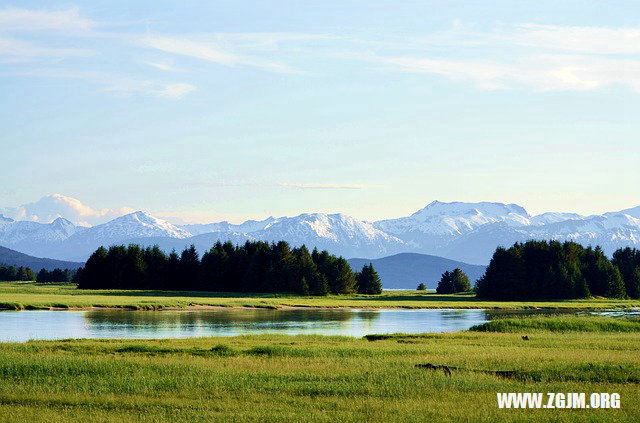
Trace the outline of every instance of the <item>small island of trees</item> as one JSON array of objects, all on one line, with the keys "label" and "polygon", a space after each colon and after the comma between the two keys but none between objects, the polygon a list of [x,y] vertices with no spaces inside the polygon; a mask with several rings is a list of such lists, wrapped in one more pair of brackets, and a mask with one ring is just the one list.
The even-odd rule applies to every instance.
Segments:
[{"label": "small island of trees", "polygon": [[315,249],[311,252],[304,246],[292,248],[284,241],[273,243],[248,241],[240,247],[229,242],[218,242],[200,258],[194,245],[184,249],[179,256],[175,251],[167,255],[158,246],[143,248],[138,245],[101,247],[94,252],[77,275],[78,287],[82,289],[147,289],[193,291],[236,292],[286,292],[308,295],[347,294],[356,292],[364,294],[380,294],[382,290],[380,278],[371,264],[364,266],[361,272],[354,273],[346,259]]}]

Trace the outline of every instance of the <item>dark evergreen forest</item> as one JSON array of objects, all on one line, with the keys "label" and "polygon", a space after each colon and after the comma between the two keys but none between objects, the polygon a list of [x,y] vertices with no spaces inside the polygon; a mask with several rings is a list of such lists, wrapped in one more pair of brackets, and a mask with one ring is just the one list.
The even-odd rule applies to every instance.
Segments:
[{"label": "dark evergreen forest", "polygon": [[584,247],[574,242],[542,241],[529,241],[525,243],[517,243],[508,249],[500,247],[495,251],[484,276],[477,281],[476,290],[478,298],[502,300],[569,299],[596,296],[615,298],[640,298],[640,251],[632,248],[620,249],[614,253],[613,260],[609,260],[600,248]]},{"label": "dark evergreen forest", "polygon": [[98,248],[90,257],[83,268],[78,271],[76,279],[80,289],[145,289],[224,292],[289,292],[305,295],[347,294],[356,292],[370,294],[378,294],[382,292],[381,280],[372,265],[365,265],[361,272],[354,273],[346,260],[315,249],[311,252],[304,246],[292,249],[287,242],[269,243],[260,241],[248,242],[243,245],[234,245],[230,242],[218,242],[200,258],[194,246],[184,249],[179,255],[174,251],[167,255],[158,246],[143,248],[137,245],[104,247]]}]

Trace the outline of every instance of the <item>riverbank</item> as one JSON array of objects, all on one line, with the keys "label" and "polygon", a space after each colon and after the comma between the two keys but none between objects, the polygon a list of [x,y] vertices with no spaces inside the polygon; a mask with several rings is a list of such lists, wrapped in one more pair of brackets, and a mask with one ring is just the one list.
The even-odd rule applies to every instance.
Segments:
[{"label": "riverbank", "polygon": [[[5,421],[346,421],[440,421],[463,420],[504,421],[639,421],[640,411],[635,405],[640,401],[640,357],[640,333],[571,331],[560,333],[543,330],[513,333],[469,332],[362,338],[275,335],[163,340],[88,340],[40,341],[17,344],[0,344],[0,420]],[[619,393],[620,409],[498,409],[496,392],[585,392],[587,400],[592,392]]]},{"label": "riverbank", "polygon": [[104,308],[143,310],[182,309],[196,309],[222,307],[277,308],[365,308],[448,309],[503,309],[507,310],[530,309],[607,309],[640,307],[640,300],[588,299],[578,300],[509,302],[477,300],[472,294],[452,295],[442,295],[411,290],[403,291],[385,291],[380,295],[351,295],[318,297],[272,294],[189,292],[130,290],[78,290],[73,284],[40,284],[32,282],[0,282],[0,309],[9,310],[54,309],[58,310]]}]

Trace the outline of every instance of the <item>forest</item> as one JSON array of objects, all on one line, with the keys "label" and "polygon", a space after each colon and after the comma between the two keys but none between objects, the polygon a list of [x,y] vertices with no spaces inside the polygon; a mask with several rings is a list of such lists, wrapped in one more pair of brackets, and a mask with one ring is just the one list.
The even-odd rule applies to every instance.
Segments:
[{"label": "forest", "polygon": [[19,267],[3,265],[0,268],[0,281],[30,281],[35,280],[35,274],[31,268],[22,266]]},{"label": "forest", "polygon": [[189,291],[295,293],[302,295],[317,295],[360,293],[365,294],[380,294],[382,290],[381,280],[371,264],[365,266],[358,272],[353,272],[346,259],[315,249],[311,253],[305,246],[291,248],[287,242],[268,243],[260,241],[252,242],[248,241],[243,245],[234,245],[230,242],[218,242],[200,257],[193,245],[183,250],[181,255],[174,251],[167,255],[157,246],[143,248],[138,245],[101,247],[92,254],[83,268],[78,271],[76,278],[79,289],[145,289]]},{"label": "forest", "polygon": [[43,268],[36,275],[31,268],[23,266],[18,267],[3,265],[0,268],[0,281],[36,281],[40,283],[59,282],[72,282],[74,278],[75,272],[74,270],[56,268],[50,271]]},{"label": "forest", "polygon": [[625,298],[640,298],[640,250],[626,248],[617,250],[610,261],[601,248],[584,247],[574,242],[542,241],[529,241],[524,243],[517,243],[509,248],[497,248],[483,277],[478,280],[475,287],[478,298],[500,300],[572,299],[592,297]]}]

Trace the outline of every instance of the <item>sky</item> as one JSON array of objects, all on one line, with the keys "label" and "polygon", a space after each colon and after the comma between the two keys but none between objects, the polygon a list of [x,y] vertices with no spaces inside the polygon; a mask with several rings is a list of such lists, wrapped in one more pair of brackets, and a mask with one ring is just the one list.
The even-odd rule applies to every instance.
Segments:
[{"label": "sky", "polygon": [[91,210],[87,224],[130,210],[145,210],[175,222],[233,221],[312,212],[341,212],[367,221],[408,215],[433,201],[495,201],[523,205],[532,215],[551,210],[592,214],[640,205],[640,3],[623,1],[298,1],[153,1],[0,2],[0,208],[29,204],[55,193],[76,199]]}]

